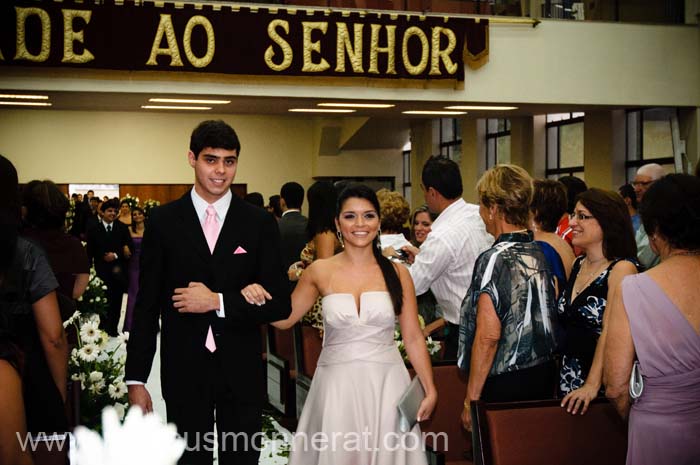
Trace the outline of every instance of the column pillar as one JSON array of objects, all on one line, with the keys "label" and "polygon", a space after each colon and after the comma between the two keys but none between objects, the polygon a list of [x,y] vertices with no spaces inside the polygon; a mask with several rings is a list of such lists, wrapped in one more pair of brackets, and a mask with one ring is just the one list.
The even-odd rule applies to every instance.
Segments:
[{"label": "column pillar", "polygon": [[595,187],[617,191],[618,187],[625,183],[625,170],[624,166],[625,158],[625,114],[623,110],[603,111],[586,112],[584,126],[584,173],[586,184],[590,187]]}]

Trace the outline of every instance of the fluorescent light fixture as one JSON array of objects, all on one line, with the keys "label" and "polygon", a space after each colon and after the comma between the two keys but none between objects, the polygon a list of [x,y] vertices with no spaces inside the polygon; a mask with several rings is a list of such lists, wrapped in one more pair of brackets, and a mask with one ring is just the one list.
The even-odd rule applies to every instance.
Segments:
[{"label": "fluorescent light fixture", "polygon": [[289,112],[308,113],[351,113],[356,112],[356,110],[350,109],[330,109],[308,108],[293,108],[288,110]]},{"label": "fluorescent light fixture", "polygon": [[446,116],[463,115],[468,112],[462,111],[422,111],[415,110],[413,111],[403,111],[402,114],[413,115],[441,115]]},{"label": "fluorescent light fixture", "polygon": [[141,108],[144,109],[170,110],[197,110],[201,111],[206,110],[211,110],[213,107],[202,107],[180,106],[171,106],[149,105],[142,105]]},{"label": "fluorescent light fixture", "polygon": [[52,104],[47,102],[34,102],[12,101],[0,101],[0,105],[21,106],[36,106],[45,107],[52,106]]},{"label": "fluorescent light fixture", "polygon": [[148,102],[161,103],[170,103],[193,104],[208,104],[206,105],[228,104],[232,101],[228,100],[222,100],[200,99],[187,99],[165,98],[150,98]]},{"label": "fluorescent light fixture", "polygon": [[46,95],[31,95],[11,94],[0,94],[0,99],[16,99],[39,100],[47,100],[50,98]]},{"label": "fluorescent light fixture", "polygon": [[487,106],[465,105],[459,105],[455,106],[448,106],[444,108],[451,110],[502,110],[504,111],[517,109],[519,107],[511,106]]},{"label": "fluorescent light fixture", "polygon": [[377,108],[375,109],[391,108],[395,106],[394,104],[389,104],[367,103],[319,103],[318,106],[325,107],[336,107],[359,108]]}]

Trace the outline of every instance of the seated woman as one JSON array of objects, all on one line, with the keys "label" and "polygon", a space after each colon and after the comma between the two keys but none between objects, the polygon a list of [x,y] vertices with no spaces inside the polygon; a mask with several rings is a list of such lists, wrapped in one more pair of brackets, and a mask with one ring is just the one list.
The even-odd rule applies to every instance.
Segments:
[{"label": "seated woman", "polygon": [[402,231],[409,218],[410,212],[410,208],[408,203],[400,193],[383,188],[376,192],[382,213],[382,217],[380,235],[380,242],[384,255],[390,258],[400,259],[396,252],[404,246],[410,244],[404,235]]},{"label": "seated woman", "polygon": [[[366,185],[347,186],[339,197],[335,224],[344,243],[344,251],[330,258],[315,261],[303,274],[292,295],[292,312],[288,319],[272,323],[276,328],[287,329],[299,321],[319,295],[323,301],[323,314],[326,330],[323,347],[292,445],[289,465],[340,464],[396,464],[419,465],[428,464],[423,448],[405,446],[422,440],[419,436],[406,440],[397,433],[398,417],[397,404],[411,381],[393,338],[395,321],[399,322],[409,358],[426,393],[418,409],[417,420],[422,421],[430,417],[437,401],[429,357],[418,322],[415,295],[410,275],[404,266],[393,263],[381,254],[379,247],[380,208],[376,196]],[[249,303],[263,304],[272,297],[258,284],[253,284],[240,291]],[[333,445],[314,446],[315,438],[320,436],[333,439]],[[368,440],[360,441],[349,439],[350,435],[361,435]],[[415,426],[410,435],[420,435],[419,427]]]},{"label": "seated woman", "polygon": [[[649,232],[651,248],[661,259],[660,264],[641,274],[626,277],[612,299],[606,323],[607,341],[604,352],[604,377],[606,381],[606,394],[616,406],[623,418],[629,417],[627,465],[670,464],[700,464],[700,325],[700,287],[697,280],[700,275],[700,179],[689,175],[671,174],[655,182],[644,195],[639,209],[645,230]],[[630,403],[629,382],[635,358],[644,383],[642,391],[636,402]]]},{"label": "seated woman", "polygon": [[568,282],[559,299],[558,309],[565,336],[559,380],[559,396],[564,397],[561,405],[573,414],[585,413],[591,400],[598,396],[602,382],[602,357],[606,339],[603,329],[607,304],[624,276],[636,273],[636,247],[630,218],[623,200],[616,192],[592,188],[578,195],[573,217],[569,223],[573,233],[572,245],[583,251],[583,255],[576,259]]},{"label": "seated woman", "polygon": [[515,165],[498,165],[482,175],[477,185],[480,202],[480,214],[488,232],[497,238],[493,246],[479,256],[475,264],[471,285],[462,305],[458,359],[459,368],[468,372],[468,384],[461,419],[465,428],[471,430],[471,413],[470,402],[481,399],[488,402],[531,400],[553,398],[556,381],[556,367],[554,355],[558,330],[554,281],[541,248],[534,240],[533,234],[527,228],[533,181],[525,170]]},{"label": "seated woman", "polygon": [[571,247],[565,240],[555,233],[558,222],[566,212],[567,201],[565,188],[563,184],[553,180],[535,180],[533,197],[530,206],[530,228],[534,233],[535,240],[540,244],[555,277],[558,293],[564,287],[570,274],[575,256]]},{"label": "seated woman", "polygon": [[[439,306],[431,290],[417,297],[419,315],[422,316],[425,324],[424,333],[426,337],[430,335],[437,330],[444,327],[444,321],[440,316]],[[429,211],[427,205],[423,205],[415,210],[411,218],[411,244],[419,248],[426,239],[431,230],[432,224],[438,216]],[[436,336],[436,339],[442,339],[442,334]]]}]

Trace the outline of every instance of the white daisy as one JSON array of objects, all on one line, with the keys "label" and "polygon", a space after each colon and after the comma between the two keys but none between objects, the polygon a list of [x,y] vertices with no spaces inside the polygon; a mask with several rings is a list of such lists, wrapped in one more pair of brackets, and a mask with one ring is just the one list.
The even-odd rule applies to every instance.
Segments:
[{"label": "white daisy", "polygon": [[91,382],[96,383],[102,380],[103,380],[104,376],[102,372],[96,371],[94,371],[90,373],[89,378]]},{"label": "white daisy", "polygon": [[100,335],[100,331],[98,327],[99,323],[91,320],[86,322],[81,326],[80,331],[80,336],[82,341],[86,343],[95,343]]},{"label": "white daisy", "polygon": [[80,348],[78,354],[81,360],[86,362],[90,362],[95,361],[99,354],[100,350],[97,345],[93,343],[89,343]]}]

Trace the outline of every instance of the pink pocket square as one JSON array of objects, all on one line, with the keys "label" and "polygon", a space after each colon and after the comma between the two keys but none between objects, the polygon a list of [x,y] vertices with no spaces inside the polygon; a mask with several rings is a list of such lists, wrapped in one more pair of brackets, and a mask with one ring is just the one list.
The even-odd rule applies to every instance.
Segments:
[{"label": "pink pocket square", "polygon": [[234,252],[234,254],[246,254],[247,252],[246,250],[239,246],[238,246]]}]

